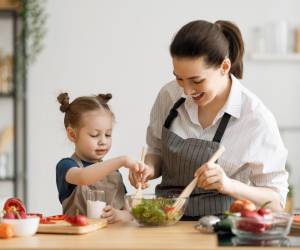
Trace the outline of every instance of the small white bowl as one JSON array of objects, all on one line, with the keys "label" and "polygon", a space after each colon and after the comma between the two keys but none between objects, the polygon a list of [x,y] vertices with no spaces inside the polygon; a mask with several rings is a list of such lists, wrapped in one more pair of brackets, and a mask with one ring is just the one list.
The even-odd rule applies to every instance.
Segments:
[{"label": "small white bowl", "polygon": [[30,216],[25,219],[9,219],[1,218],[1,222],[12,225],[14,229],[15,233],[15,236],[19,237],[30,236],[34,235],[37,232],[39,224],[40,218],[36,216]]}]

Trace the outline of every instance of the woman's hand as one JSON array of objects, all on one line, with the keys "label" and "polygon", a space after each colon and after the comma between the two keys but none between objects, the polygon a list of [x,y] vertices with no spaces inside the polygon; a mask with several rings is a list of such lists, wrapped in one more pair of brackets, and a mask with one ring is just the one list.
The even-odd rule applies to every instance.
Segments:
[{"label": "woman's hand", "polygon": [[123,222],[132,220],[132,217],[130,213],[126,210],[120,210],[112,207],[112,206],[109,205],[104,208],[102,213],[101,218],[103,218],[107,219],[108,223],[114,223],[119,221],[123,221]]},{"label": "woman's hand", "polygon": [[198,181],[197,186],[205,190],[210,190],[214,189],[221,193],[227,194],[231,192],[232,187],[232,183],[231,179],[227,176],[223,169],[218,164],[212,163],[208,163],[204,164],[196,170],[195,175],[196,176],[198,176]]},{"label": "woman's hand", "polygon": [[144,189],[148,187],[149,186],[147,182],[149,179],[153,178],[154,174],[154,169],[146,164],[142,162],[139,162],[139,167],[138,171],[130,170],[129,175],[130,184],[136,188],[141,184],[142,189]]}]

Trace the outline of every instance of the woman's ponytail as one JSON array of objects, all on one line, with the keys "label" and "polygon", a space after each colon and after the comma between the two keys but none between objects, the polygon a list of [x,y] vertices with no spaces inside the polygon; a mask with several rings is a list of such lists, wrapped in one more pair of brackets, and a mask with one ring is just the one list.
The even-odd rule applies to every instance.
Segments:
[{"label": "woman's ponytail", "polygon": [[227,21],[220,20],[216,22],[215,23],[219,28],[227,39],[229,47],[229,52],[228,56],[231,62],[231,66],[230,73],[231,73],[236,77],[240,79],[243,77],[243,61],[244,49],[244,45],[241,33],[239,29],[236,25],[231,22]]}]

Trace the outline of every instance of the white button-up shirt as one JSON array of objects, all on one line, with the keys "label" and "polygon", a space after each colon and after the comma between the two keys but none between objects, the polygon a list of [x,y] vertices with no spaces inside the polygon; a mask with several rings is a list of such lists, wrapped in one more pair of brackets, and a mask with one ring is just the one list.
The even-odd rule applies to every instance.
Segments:
[{"label": "white button-up shirt", "polygon": [[219,112],[211,125],[204,130],[198,120],[198,107],[191,97],[184,95],[183,90],[175,81],[168,83],[161,89],[152,109],[150,117],[150,123],[147,130],[147,140],[148,148],[147,153],[155,154],[161,156],[161,134],[163,125],[170,110],[176,101],[181,97],[186,97],[185,103],[178,108],[178,115],[174,120],[171,126],[170,130],[183,138],[196,138],[206,140],[212,140],[222,117],[225,112],[231,115],[228,125],[220,143],[225,146],[226,152],[219,158],[218,162],[228,176],[247,184],[262,187],[268,187],[279,193],[280,197],[281,205],[284,206],[288,190],[288,174],[285,168],[287,156],[287,151],[282,142],[276,121],[272,114],[256,96],[247,89],[232,75],[232,87],[227,101],[224,106]]}]

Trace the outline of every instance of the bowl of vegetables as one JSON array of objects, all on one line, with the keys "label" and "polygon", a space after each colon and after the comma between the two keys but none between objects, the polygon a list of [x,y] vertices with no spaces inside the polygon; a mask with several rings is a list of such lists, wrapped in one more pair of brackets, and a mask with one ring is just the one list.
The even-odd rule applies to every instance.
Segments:
[{"label": "bowl of vegetables", "polygon": [[[144,194],[143,197],[137,197],[134,195],[125,195],[127,205],[132,215],[137,223],[142,226],[161,226],[172,225],[176,223],[180,220],[184,213],[186,207],[188,203],[188,198],[182,197],[184,198],[170,197],[161,197],[151,194]],[[176,199],[180,199],[183,205],[178,209],[174,209],[173,204],[178,200]]]},{"label": "bowl of vegetables", "polygon": [[239,214],[228,216],[232,224],[232,231],[238,238],[252,240],[271,240],[283,238],[287,236],[290,231],[292,220],[292,215],[284,212],[276,212],[265,215],[260,214],[256,211],[243,211]]}]

